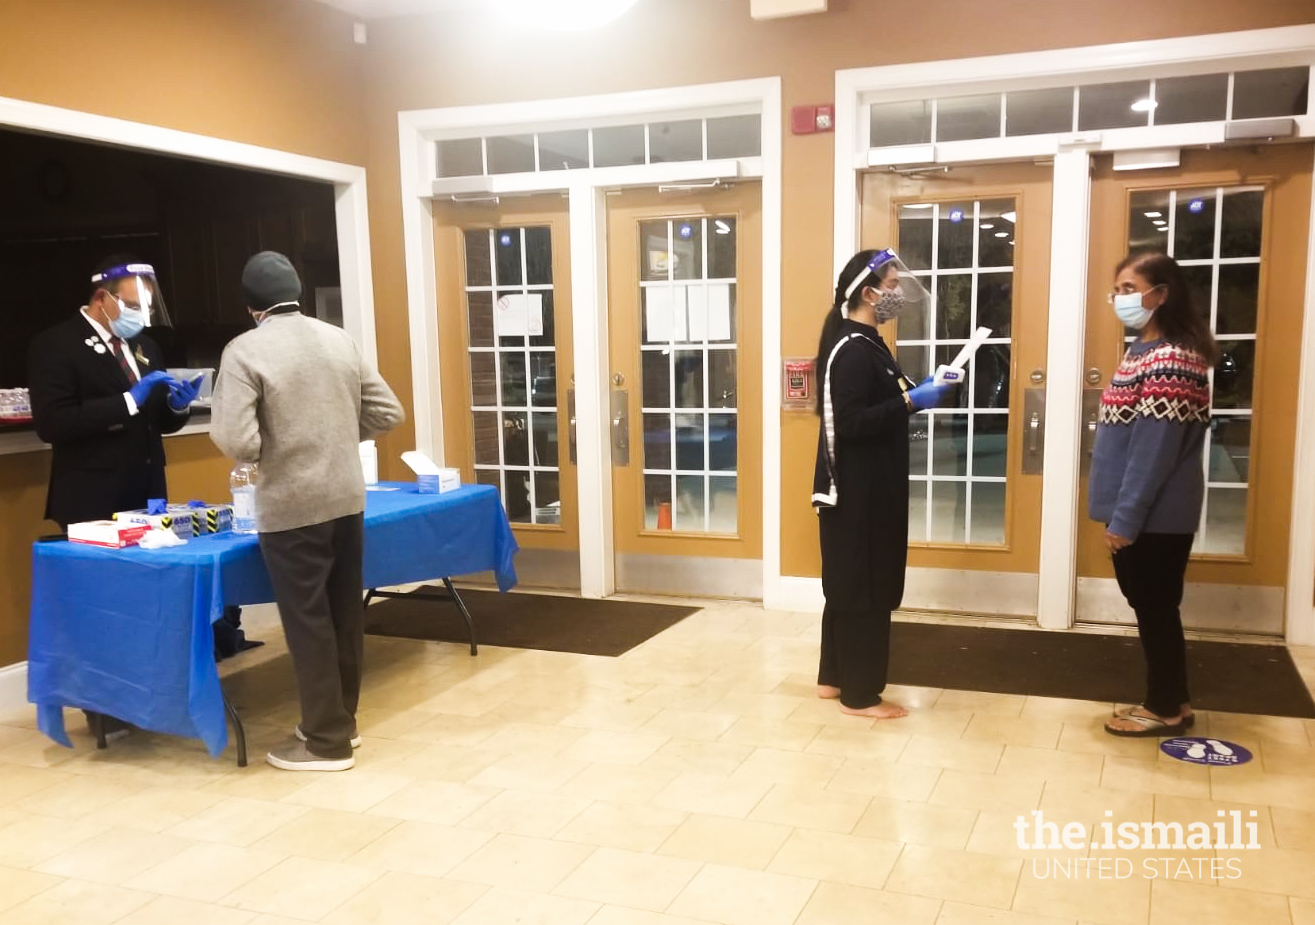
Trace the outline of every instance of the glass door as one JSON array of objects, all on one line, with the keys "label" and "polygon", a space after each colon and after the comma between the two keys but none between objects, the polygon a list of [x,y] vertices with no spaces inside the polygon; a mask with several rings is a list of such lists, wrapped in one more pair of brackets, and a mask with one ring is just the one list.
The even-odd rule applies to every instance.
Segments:
[{"label": "glass door", "polygon": [[577,489],[574,460],[571,326],[567,207],[561,196],[543,196],[502,202],[437,204],[435,208],[435,255],[439,286],[439,333],[442,375],[444,438],[448,464],[460,466],[464,481],[497,486],[521,550],[516,566],[523,586],[579,588]]},{"label": "glass door", "polygon": [[762,595],[761,458],[761,268],[760,187],[754,182],[735,186],[668,193],[640,189],[610,195],[608,215],[608,307],[615,564],[617,591],[760,599]]},{"label": "glass door", "polygon": [[1223,356],[1212,374],[1211,422],[1205,446],[1206,497],[1187,578],[1182,620],[1187,628],[1281,635],[1287,566],[1297,381],[1310,201],[1312,146],[1279,146],[1184,152],[1180,168],[1132,173],[1114,171],[1108,157],[1097,158],[1093,186],[1091,264],[1088,299],[1084,405],[1085,426],[1078,555],[1077,618],[1084,622],[1135,623],[1117,588],[1101,525],[1085,520],[1086,473],[1099,398],[1130,339],[1106,303],[1115,265],[1130,251],[1150,249],[1166,252],[1182,265],[1197,309],[1208,317]]},{"label": "glass door", "polygon": [[991,335],[969,365],[969,376],[949,406],[915,415],[911,422],[909,567],[904,609],[1035,617],[1037,603],[1042,451],[1045,422],[1044,396],[1052,186],[1051,169],[1031,164],[954,167],[943,173],[870,173],[863,178],[863,247],[893,247],[932,295],[927,314],[903,316],[881,329],[906,374],[917,382],[954,357],[978,327],[990,327]]}]

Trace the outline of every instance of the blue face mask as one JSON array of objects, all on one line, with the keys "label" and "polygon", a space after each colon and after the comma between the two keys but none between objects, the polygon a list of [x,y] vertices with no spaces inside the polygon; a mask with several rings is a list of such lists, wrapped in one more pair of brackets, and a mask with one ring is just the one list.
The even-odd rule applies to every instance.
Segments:
[{"label": "blue face mask", "polygon": [[1144,293],[1134,292],[1116,294],[1113,299],[1113,310],[1125,327],[1136,330],[1142,330],[1153,316],[1153,310],[1146,308],[1143,303]]},{"label": "blue face mask", "polygon": [[116,298],[120,309],[118,317],[110,320],[109,326],[112,332],[118,337],[125,340],[131,339],[141,333],[145,325],[145,315],[140,309],[128,307]]}]

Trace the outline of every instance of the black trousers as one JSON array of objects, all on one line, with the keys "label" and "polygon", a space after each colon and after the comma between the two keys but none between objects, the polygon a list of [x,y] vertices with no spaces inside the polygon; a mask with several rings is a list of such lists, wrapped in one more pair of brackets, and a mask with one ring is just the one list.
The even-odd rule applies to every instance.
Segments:
[{"label": "black trousers", "polygon": [[356,514],[327,522],[286,531],[259,534],[259,543],[268,570],[297,679],[302,716],[301,727],[311,753],[324,758],[345,758],[352,755],[350,740],[355,733],[362,672],[364,611],[362,596],[363,514]]},{"label": "black trousers", "polygon": [[1185,641],[1180,612],[1185,572],[1194,538],[1193,534],[1168,534],[1142,533],[1135,542],[1114,554],[1113,565],[1120,589],[1135,613],[1146,664],[1146,693],[1143,704],[1151,712],[1160,716],[1177,716],[1182,704],[1189,702]]},{"label": "black trousers", "polygon": [[879,704],[887,682],[890,642],[891,612],[857,611],[841,609],[828,602],[825,606],[822,618],[820,662],[818,684],[840,688],[840,703],[852,709],[861,709]]}]

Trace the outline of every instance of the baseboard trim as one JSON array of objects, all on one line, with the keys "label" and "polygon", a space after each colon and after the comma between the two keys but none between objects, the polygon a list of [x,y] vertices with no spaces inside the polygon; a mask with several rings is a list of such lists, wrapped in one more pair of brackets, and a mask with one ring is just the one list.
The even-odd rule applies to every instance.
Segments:
[{"label": "baseboard trim", "polygon": [[821,578],[781,576],[765,589],[764,609],[820,614],[824,608],[825,600],[822,590]]},{"label": "baseboard trim", "polygon": [[25,661],[0,668],[0,714],[7,714],[20,711],[28,707],[27,690],[27,673],[28,663]]}]

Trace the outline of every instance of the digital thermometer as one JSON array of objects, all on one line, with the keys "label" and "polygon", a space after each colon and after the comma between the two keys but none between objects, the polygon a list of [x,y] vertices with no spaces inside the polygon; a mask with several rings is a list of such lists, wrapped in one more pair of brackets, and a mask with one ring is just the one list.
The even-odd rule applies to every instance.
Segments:
[{"label": "digital thermometer", "polygon": [[992,330],[986,327],[979,327],[975,331],[968,343],[964,345],[950,364],[938,366],[932,381],[937,385],[957,384],[962,382],[965,377],[965,366],[980,346],[990,337]]}]

